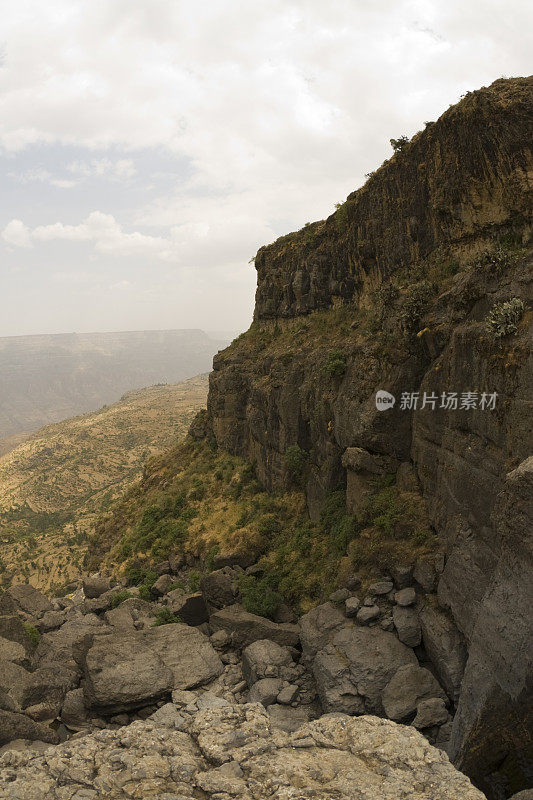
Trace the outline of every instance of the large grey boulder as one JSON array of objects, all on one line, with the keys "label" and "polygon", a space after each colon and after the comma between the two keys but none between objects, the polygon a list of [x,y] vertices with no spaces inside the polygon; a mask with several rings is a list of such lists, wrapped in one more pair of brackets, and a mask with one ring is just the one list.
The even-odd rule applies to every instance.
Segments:
[{"label": "large grey boulder", "polygon": [[347,621],[341,610],[329,602],[316,607],[299,619],[300,635],[304,657],[308,660],[312,660],[318,651],[328,643],[333,633],[337,630],[346,626]]},{"label": "large grey boulder", "polygon": [[420,701],[429,699],[438,698],[447,701],[447,695],[432,674],[426,669],[413,664],[400,667],[394,674],[384,689],[382,696],[383,709],[388,717],[396,721],[404,721],[414,714]]},{"label": "large grey boulder", "polygon": [[166,595],[166,603],[171,612],[177,616],[184,623],[195,627],[209,621],[209,614],[203,594],[199,592],[187,594],[179,589],[175,589]]},{"label": "large grey boulder", "polygon": [[223,629],[231,633],[234,647],[242,648],[260,639],[268,639],[282,645],[295,647],[299,642],[299,629],[297,625],[289,623],[277,624],[268,619],[248,612],[238,603],[219,610],[210,617],[210,625],[213,631]]},{"label": "large grey boulder", "polygon": [[84,593],[86,598],[91,599],[97,598],[111,589],[111,582],[109,578],[99,574],[98,574],[85,578],[82,585]]},{"label": "large grey boulder", "polygon": [[272,641],[264,639],[265,640],[257,640],[244,649],[242,656],[242,668],[244,677],[248,684],[248,686],[252,686],[255,682],[267,676],[267,670],[270,677],[285,677],[283,668],[293,664],[293,659],[289,650]]},{"label": "large grey boulder", "polygon": [[156,618],[156,610],[154,605],[137,597],[131,597],[122,602],[116,607],[105,612],[104,617],[105,621],[114,628],[135,630],[147,628],[152,626]]},{"label": "large grey boulder", "polygon": [[12,586],[8,589],[6,594],[13,600],[17,608],[34,617],[39,617],[47,611],[53,610],[53,606],[50,600],[42,593],[29,584],[20,584]]},{"label": "large grey boulder", "polygon": [[204,597],[206,603],[210,606],[216,608],[222,608],[234,604],[238,596],[238,574],[228,566],[223,568],[216,570],[204,576],[200,582],[200,589]]},{"label": "large grey boulder", "polygon": [[172,624],[137,632],[115,632],[95,637],[83,658],[84,684],[84,695],[87,706],[102,714],[111,714],[139,707],[159,699],[174,689],[187,689],[202,685],[217,677],[223,670],[223,665],[206,637],[196,629],[180,624]]},{"label": "large grey boulder", "polygon": [[450,615],[435,605],[427,602],[418,612],[420,622],[423,644],[438,677],[452,701],[456,704],[458,700],[467,657],[467,651],[464,637],[457,628]]},{"label": "large grey boulder", "polygon": [[312,663],[312,669],[317,685],[317,689],[324,711],[339,711],[347,713],[383,713],[382,694],[387,684],[399,668],[406,665],[417,665],[417,660],[412,650],[400,642],[394,634],[377,628],[360,627],[352,624],[333,633],[328,644],[319,651]]},{"label": "large grey boulder", "polygon": [[[340,800],[483,800],[483,795],[452,766],[444,753],[432,747],[415,729],[372,717],[330,717],[303,724],[293,733],[287,733],[276,726],[276,706],[270,715],[259,703],[241,706],[226,705],[199,711],[183,731],[176,724],[177,714],[167,713],[114,730],[100,731],[68,742],[43,755],[35,752],[6,753],[0,760],[0,799],[16,798],[62,800],[69,798],[99,800],[124,797],[152,798],[180,798],[189,797],[246,799],[251,798],[334,798]],[[287,715],[303,711],[284,707],[281,713]]]},{"label": "large grey boulder", "polygon": [[394,626],[396,629],[400,641],[410,647],[415,647],[419,645],[422,637],[420,620],[416,609],[409,607],[395,606],[392,611]]},{"label": "large grey boulder", "polygon": [[[54,744],[59,743],[59,737],[56,732],[47,726],[34,721],[25,715],[8,711],[0,710],[0,746],[13,740],[20,739],[36,740]],[[1,781],[0,782],[0,798],[2,796]]]},{"label": "large grey boulder", "polygon": [[76,653],[86,640],[103,629],[104,625],[103,621],[94,614],[87,614],[66,622],[58,629],[42,635],[34,656],[39,659],[39,666],[54,664],[76,671],[77,670]]},{"label": "large grey boulder", "polygon": [[252,703],[258,702],[266,707],[276,702],[278,696],[282,689],[283,684],[280,678],[262,678],[253,685],[249,693],[249,702]]}]

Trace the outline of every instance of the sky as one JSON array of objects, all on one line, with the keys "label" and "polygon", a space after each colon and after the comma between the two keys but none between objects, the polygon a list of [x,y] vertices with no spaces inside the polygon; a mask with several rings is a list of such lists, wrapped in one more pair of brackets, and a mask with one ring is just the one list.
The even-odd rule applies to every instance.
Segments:
[{"label": "sky", "polygon": [[45,0],[0,0],[0,336],[46,333],[186,328],[237,332],[247,328],[251,320],[256,277],[251,260],[259,247],[313,220],[325,218],[392,152],[389,139],[414,133],[460,99],[461,95],[503,76],[530,75],[533,13],[529,0],[268,0]]}]

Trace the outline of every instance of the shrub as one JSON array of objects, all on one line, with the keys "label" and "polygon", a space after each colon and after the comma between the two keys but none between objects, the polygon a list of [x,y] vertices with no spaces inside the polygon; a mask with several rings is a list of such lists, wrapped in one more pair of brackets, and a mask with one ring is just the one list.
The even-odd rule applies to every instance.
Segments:
[{"label": "shrub", "polygon": [[281,595],[272,588],[267,578],[257,579],[253,576],[243,576],[240,581],[239,586],[242,596],[242,604],[246,611],[272,620],[282,600]]},{"label": "shrub", "polygon": [[515,297],[508,301],[496,304],[486,318],[486,327],[488,332],[495,338],[500,338],[515,333],[517,330],[519,322],[525,310],[524,302],[520,299]]},{"label": "shrub", "polygon": [[427,309],[430,299],[434,292],[434,286],[427,281],[423,280],[410,286],[406,293],[402,307],[401,319],[405,328],[409,330],[415,327]]},{"label": "shrub", "polygon": [[335,349],[328,354],[328,358],[323,367],[323,371],[331,378],[342,378],[346,371],[347,361],[347,357],[344,351],[339,349]]},{"label": "shrub", "polygon": [[302,486],[305,475],[308,459],[308,453],[295,444],[288,447],[285,452],[284,459],[290,480],[296,485]]},{"label": "shrub", "polygon": [[395,153],[397,152],[401,152],[409,142],[409,138],[405,135],[401,135],[398,139],[391,138],[390,143]]},{"label": "shrub", "polygon": [[32,625],[27,623],[23,623],[23,626],[27,635],[31,642],[34,648],[36,648],[38,644],[40,639],[40,635],[37,629]]},{"label": "shrub", "polygon": [[112,598],[111,603],[111,607],[114,608],[118,607],[120,604],[131,597],[133,596],[131,594],[126,588],[115,593]]},{"label": "shrub", "polygon": [[182,620],[176,615],[172,613],[168,607],[163,607],[157,611],[156,615],[156,619],[154,623],[153,622],[153,627],[169,624],[178,623]]},{"label": "shrub", "polygon": [[201,576],[200,572],[194,570],[189,573],[189,590],[194,593],[198,591]]}]

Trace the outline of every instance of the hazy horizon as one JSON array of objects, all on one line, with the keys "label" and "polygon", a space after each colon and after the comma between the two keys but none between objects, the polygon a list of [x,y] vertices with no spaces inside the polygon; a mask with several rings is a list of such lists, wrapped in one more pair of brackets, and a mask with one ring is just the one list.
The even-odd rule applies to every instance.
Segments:
[{"label": "hazy horizon", "polygon": [[24,0],[16,5],[0,1],[3,10],[0,57],[0,166],[3,178],[0,194],[0,336],[80,332],[191,328],[244,331],[252,319],[256,273],[250,261],[259,247],[313,220],[326,217],[392,153],[389,138],[413,134],[468,92],[502,77],[530,73],[529,30],[533,21],[530,4],[521,0],[443,4],[433,0],[380,0],[372,4],[334,0],[327,5],[316,0],[277,0],[264,6],[229,0],[194,6],[181,1],[91,3],[87,0]]}]

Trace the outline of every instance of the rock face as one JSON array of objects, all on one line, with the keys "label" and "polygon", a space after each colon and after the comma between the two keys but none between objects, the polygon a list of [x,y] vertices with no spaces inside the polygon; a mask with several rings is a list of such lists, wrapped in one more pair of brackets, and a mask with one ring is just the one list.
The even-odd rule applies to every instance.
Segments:
[{"label": "rock face", "polygon": [[[530,507],[532,434],[528,413],[533,375],[531,351],[531,307],[533,298],[532,213],[530,126],[533,113],[533,78],[502,80],[467,96],[398,152],[332,216],[259,250],[255,263],[258,277],[254,327],[249,334],[215,357],[208,401],[209,431],[220,446],[255,463],[258,478],[268,490],[292,486],[284,451],[296,444],[308,455],[304,486],[310,514],[317,518],[326,493],[342,484],[347,486],[347,508],[357,510],[373,474],[399,469],[398,482],[409,492],[420,492],[444,554],[443,570],[428,563],[417,565],[411,575],[421,593],[436,593],[436,610],[419,613],[422,641],[435,671],[460,709],[453,722],[453,759],[481,783],[507,760],[531,761],[532,721],[525,710],[533,705],[530,655],[533,623],[526,597],[531,597],[533,523]],[[459,408],[455,411],[429,404],[402,410],[399,399],[404,391],[439,398],[450,392],[497,393],[497,408]],[[456,262],[458,272],[421,310],[405,304],[414,271],[430,283],[438,263]],[[355,319],[364,295],[368,306],[377,301],[367,288],[372,280],[380,291],[394,286],[400,297],[386,302],[374,328],[383,334],[380,345]],[[491,309],[515,297],[521,301],[525,312],[512,335],[490,336],[485,323]],[[324,324],[337,325],[334,341],[313,337],[313,310],[328,315]],[[419,634],[412,615],[396,613],[404,641],[414,644]],[[354,316],[354,335],[343,335],[335,312],[345,302]],[[342,341],[342,370],[334,377],[327,369],[329,354]],[[384,388],[398,399],[385,413],[376,409],[376,392]],[[507,259],[505,246],[511,240],[524,249]]]},{"label": "rock face", "polygon": [[340,800],[397,800],[402,797],[418,800],[483,800],[482,794],[415,730],[373,717],[347,717],[325,718],[304,725],[292,734],[273,728],[268,713],[259,705],[249,704],[242,706],[225,706],[198,711],[189,722],[175,714],[157,712],[151,720],[135,722],[117,731],[102,731],[62,745],[41,754],[11,751],[0,757],[0,798],[19,800],[82,798],[93,800],[121,800],[130,797],[159,798],[228,798],[266,800],[319,797]]}]

